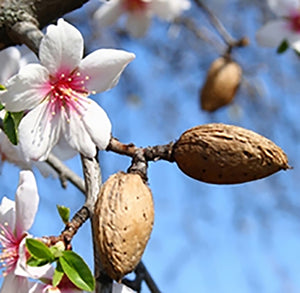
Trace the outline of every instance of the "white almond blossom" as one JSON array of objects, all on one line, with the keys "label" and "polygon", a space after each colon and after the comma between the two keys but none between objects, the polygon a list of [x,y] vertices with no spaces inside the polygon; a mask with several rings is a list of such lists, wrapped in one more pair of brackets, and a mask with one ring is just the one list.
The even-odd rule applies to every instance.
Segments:
[{"label": "white almond blossom", "polygon": [[[32,165],[36,166],[39,170],[43,176],[48,177],[47,176],[51,175],[55,178],[57,176],[56,172],[47,164],[43,162],[34,162],[25,160],[24,156],[21,151],[19,145],[13,145],[9,140],[4,132],[0,128],[0,167],[3,162],[8,162],[16,165],[22,169],[32,169]],[[21,67],[26,65],[29,62],[36,62],[38,61],[37,57],[26,47],[22,46],[18,48],[14,47],[10,47],[0,51],[0,62],[1,66],[0,73],[0,84],[4,85],[7,80],[18,72]],[[56,155],[63,159],[64,153],[57,148],[56,150]],[[4,119],[6,113],[5,109],[0,112],[0,118]]]},{"label": "white almond blossom", "polygon": [[111,0],[102,4],[100,8],[95,12],[94,17],[99,27],[110,25],[115,22],[122,14],[127,14],[127,18],[126,27],[129,33],[134,37],[143,37],[147,31],[151,21],[151,18],[155,15],[162,19],[170,22],[184,11],[190,8],[191,5],[189,0]]},{"label": "white almond blossom", "polygon": [[9,79],[5,85],[7,90],[0,93],[0,100],[8,111],[15,112],[26,110],[30,110],[21,121],[19,128],[19,138],[21,148],[26,158],[36,160],[45,160],[54,146],[59,142],[61,142],[88,157],[94,157],[96,153],[96,148],[105,149],[109,142],[111,134],[111,123],[104,110],[95,102],[87,97],[92,93],[100,92],[110,89],[116,85],[122,72],[129,62],[135,58],[134,54],[120,50],[108,49],[97,50],[82,59],[84,46],[82,36],[76,28],[59,18],[57,25],[48,26],[46,34],[42,40],[39,50],[39,58],[42,64],[29,64],[22,68],[18,74]]},{"label": "white almond blossom", "polygon": [[300,52],[300,0],[268,0],[268,3],[271,9],[277,17],[276,19],[268,22],[257,32],[256,37],[258,43],[263,46],[270,47],[278,47],[283,41],[287,41],[292,48]]},{"label": "white almond blossom", "polygon": [[51,267],[49,264],[41,267],[29,267],[26,263],[28,257],[25,247],[25,239],[30,236],[27,231],[31,228],[37,211],[39,199],[37,188],[34,176],[31,171],[21,171],[20,174],[19,185],[16,192],[15,198],[15,202],[5,197],[3,197],[0,207],[0,260],[2,272],[4,279],[0,292],[3,293],[28,293],[30,286],[28,281],[28,277],[34,278],[38,278],[44,275]]}]

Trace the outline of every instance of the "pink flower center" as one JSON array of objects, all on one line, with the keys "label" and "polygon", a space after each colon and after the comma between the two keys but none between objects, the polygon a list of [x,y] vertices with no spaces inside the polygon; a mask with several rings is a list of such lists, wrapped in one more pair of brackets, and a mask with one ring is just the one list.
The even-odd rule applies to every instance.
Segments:
[{"label": "pink flower center", "polygon": [[124,0],[123,3],[124,10],[131,12],[144,11],[146,10],[148,6],[148,2],[147,2],[140,0]]},{"label": "pink flower center", "polygon": [[297,32],[299,33],[300,31],[300,11],[296,10],[297,11],[292,11],[289,17],[289,27],[292,31]]},{"label": "pink flower center", "polygon": [[64,73],[60,73],[55,77],[50,76],[50,81],[47,87],[49,87],[49,91],[46,96],[48,100],[48,112],[53,116],[60,113],[63,113],[69,122],[70,113],[75,111],[78,115],[82,116],[85,109],[84,105],[87,101],[86,97],[90,94],[85,85],[88,80],[89,80],[89,76],[82,76],[79,71],[74,71],[68,75]]},{"label": "pink flower center", "polygon": [[13,271],[19,258],[19,252],[18,254],[20,243],[23,239],[17,239],[15,235],[13,234],[11,230],[7,225],[7,223],[3,224],[5,225],[0,224],[0,251],[3,251],[0,255],[0,267],[3,271],[2,276],[6,276],[8,274],[12,271]]}]

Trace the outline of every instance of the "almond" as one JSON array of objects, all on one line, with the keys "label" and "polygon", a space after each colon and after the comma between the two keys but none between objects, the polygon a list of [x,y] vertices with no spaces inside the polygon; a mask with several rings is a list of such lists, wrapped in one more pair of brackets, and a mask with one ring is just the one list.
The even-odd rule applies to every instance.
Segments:
[{"label": "almond", "polygon": [[268,176],[280,170],[285,170],[289,168],[287,156],[282,149],[266,138],[252,131],[237,126],[213,123],[211,124],[203,125],[192,128],[183,133],[177,142],[173,145],[173,157],[179,167],[184,173],[193,178],[207,183],[226,184],[242,183]]},{"label": "almond", "polygon": [[97,238],[100,257],[103,267],[110,277],[118,281],[126,274],[135,269],[141,258],[151,233],[154,219],[154,208],[152,194],[148,186],[146,185],[138,174],[129,174],[120,172],[111,176],[104,184],[101,189],[95,208],[95,213],[93,219],[94,230]]},{"label": "almond", "polygon": [[218,57],[211,65],[207,75],[206,80],[202,88],[200,93],[201,105],[202,109],[208,111],[214,111],[225,105],[229,104],[233,99],[240,83],[241,78],[242,74],[242,70],[239,64],[229,58],[223,57]]}]

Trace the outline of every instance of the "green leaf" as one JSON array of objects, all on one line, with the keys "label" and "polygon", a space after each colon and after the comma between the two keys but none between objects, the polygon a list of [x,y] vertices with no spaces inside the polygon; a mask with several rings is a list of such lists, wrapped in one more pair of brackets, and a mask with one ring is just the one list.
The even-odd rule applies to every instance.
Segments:
[{"label": "green leaf", "polygon": [[61,218],[65,225],[69,220],[70,214],[70,209],[66,207],[61,205],[57,205],[57,209]]},{"label": "green leaf", "polygon": [[17,145],[18,141],[18,126],[23,116],[24,112],[6,112],[3,122],[4,131],[11,142],[12,144]]},{"label": "green leaf", "polygon": [[289,45],[287,41],[288,40],[283,40],[280,45],[279,45],[277,49],[277,53],[280,54],[284,53],[289,47]]},{"label": "green leaf", "polygon": [[59,286],[58,285],[63,277],[64,276],[64,272],[59,261],[58,260],[56,268],[53,275],[52,283],[53,287]]},{"label": "green leaf", "polygon": [[0,91],[6,90],[6,87],[4,85],[0,84]]},{"label": "green leaf", "polygon": [[[0,102],[0,111],[4,109],[5,108]],[[0,84],[0,86],[1,86],[1,85]]]},{"label": "green leaf", "polygon": [[11,142],[12,144],[17,145],[18,141],[17,127],[16,129],[15,124],[12,114],[10,112],[6,112],[5,116],[3,120],[3,123],[4,131],[8,138]]},{"label": "green leaf", "polygon": [[20,124],[21,120],[22,119],[24,115],[24,111],[20,111],[22,112],[11,112],[11,114],[13,118],[15,123],[15,127],[18,128],[19,124]]},{"label": "green leaf", "polygon": [[27,265],[35,267],[39,267],[44,265],[48,263],[49,263],[49,261],[42,259],[37,259],[33,257],[31,257],[27,260],[26,264],[27,262]]},{"label": "green leaf", "polygon": [[38,240],[30,238],[27,238],[26,241],[26,246],[31,256],[38,260],[43,260],[51,263],[52,262],[56,259],[55,258],[51,251],[49,247],[48,247],[42,242]]},{"label": "green leaf", "polygon": [[63,256],[59,258],[59,262],[64,272],[72,283],[77,287],[82,290],[84,290],[90,292],[94,290],[95,286],[95,281],[93,276],[89,268],[82,258],[79,255],[72,251],[64,251]]}]

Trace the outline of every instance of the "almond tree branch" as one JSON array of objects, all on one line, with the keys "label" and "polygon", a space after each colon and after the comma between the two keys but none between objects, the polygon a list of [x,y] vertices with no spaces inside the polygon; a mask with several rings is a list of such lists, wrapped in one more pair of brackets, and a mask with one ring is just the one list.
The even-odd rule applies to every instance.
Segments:
[{"label": "almond tree branch", "polygon": [[41,29],[55,20],[67,13],[79,8],[84,4],[88,2],[88,0],[49,0],[45,1],[37,0],[0,0],[0,49],[3,49],[9,46],[14,45],[22,44],[24,43],[35,52],[38,52],[34,48],[38,48],[36,45],[40,36],[34,36],[35,27]]},{"label": "almond tree branch", "polygon": [[[87,158],[82,155],[81,154],[81,158],[86,186],[86,201],[84,207],[88,208],[90,213],[91,223],[92,224],[92,219],[94,212],[94,207],[98,197],[102,182],[101,171],[98,161],[97,162],[96,157],[92,159]],[[93,240],[95,276],[96,282],[96,293],[112,293],[112,279],[109,278],[105,272],[101,263],[97,246],[97,242],[95,232],[91,224]]]}]

